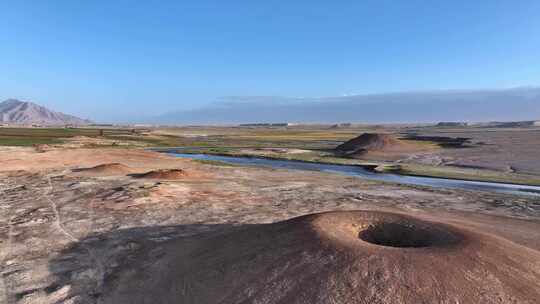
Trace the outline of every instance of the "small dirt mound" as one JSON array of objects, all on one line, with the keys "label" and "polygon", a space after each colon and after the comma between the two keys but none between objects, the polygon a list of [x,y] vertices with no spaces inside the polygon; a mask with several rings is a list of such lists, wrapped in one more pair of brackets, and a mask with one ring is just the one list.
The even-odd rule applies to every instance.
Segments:
[{"label": "small dirt mound", "polygon": [[412,153],[425,152],[437,148],[433,145],[425,144],[412,140],[405,140],[391,134],[373,133],[365,133],[344,143],[335,148],[335,152],[340,156],[355,157],[367,159],[373,158],[379,160],[396,160]]},{"label": "small dirt mound", "polygon": [[160,170],[155,170],[140,174],[133,174],[132,176],[137,178],[158,179],[172,180],[176,179],[180,179],[186,177],[187,174],[185,170],[179,169],[158,169]]},{"label": "small dirt mound", "polygon": [[335,150],[342,153],[349,154],[359,153],[373,151],[390,151],[399,150],[408,147],[409,145],[396,137],[390,134],[370,133],[365,133],[344,143],[338,146]]},{"label": "small dirt mound", "polygon": [[35,148],[36,152],[40,153],[44,153],[48,151],[52,150],[52,147],[46,144],[36,144],[32,146]]},{"label": "small dirt mound", "polygon": [[[103,303],[216,303],[216,299],[221,303],[393,303],[535,303],[540,296],[540,252],[516,244],[504,239],[449,225],[427,221],[399,214],[365,211],[349,211],[314,214],[268,225],[249,225],[220,235],[172,241],[160,250],[165,254],[159,261],[148,263],[143,256],[111,283],[103,298]],[[151,265],[144,268],[136,265]]]},{"label": "small dirt mound", "polygon": [[84,168],[74,169],[73,172],[77,172],[81,173],[101,175],[124,175],[132,172],[132,168],[123,164],[119,163],[108,163],[106,164],[102,164],[92,167],[88,168]]}]

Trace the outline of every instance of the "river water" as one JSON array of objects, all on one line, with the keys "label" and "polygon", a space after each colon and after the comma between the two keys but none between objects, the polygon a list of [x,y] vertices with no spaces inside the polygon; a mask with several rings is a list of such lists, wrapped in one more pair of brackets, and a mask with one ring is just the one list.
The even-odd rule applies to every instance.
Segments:
[{"label": "river water", "polygon": [[379,173],[368,170],[360,166],[350,165],[337,165],[287,160],[279,160],[251,157],[243,157],[225,156],[202,154],[193,154],[170,152],[165,152],[175,156],[185,158],[203,160],[212,160],[241,165],[263,166],[265,167],[328,172],[371,180],[391,182],[412,185],[417,185],[433,187],[485,191],[512,194],[534,196],[540,197],[540,186],[534,186],[500,183],[461,180],[455,179],[424,177],[412,176],[387,173]]}]

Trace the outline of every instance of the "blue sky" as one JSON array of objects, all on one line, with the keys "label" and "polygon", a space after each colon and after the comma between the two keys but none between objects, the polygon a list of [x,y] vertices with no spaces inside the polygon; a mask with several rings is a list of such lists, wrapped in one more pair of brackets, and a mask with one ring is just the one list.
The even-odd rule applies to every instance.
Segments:
[{"label": "blue sky", "polygon": [[261,95],[310,97],[420,90],[449,89],[500,88],[540,84],[540,0],[507,1],[314,1],[131,1],[20,1],[0,1],[0,99],[13,97],[34,101],[55,109],[99,120],[122,120],[128,117],[155,115],[170,111],[196,108],[212,103],[221,96]]}]

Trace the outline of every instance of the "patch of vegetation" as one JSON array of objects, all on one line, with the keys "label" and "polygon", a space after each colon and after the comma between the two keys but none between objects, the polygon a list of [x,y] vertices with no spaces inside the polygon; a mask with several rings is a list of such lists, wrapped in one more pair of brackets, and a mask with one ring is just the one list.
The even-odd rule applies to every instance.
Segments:
[{"label": "patch of vegetation", "polygon": [[0,134],[0,146],[31,146],[39,144],[59,144],[63,141],[52,138],[42,137],[34,137],[24,138],[18,137],[9,137],[1,136]]},{"label": "patch of vegetation", "polygon": [[78,136],[96,137],[103,136],[107,138],[110,136],[132,134],[132,129],[108,129],[86,128],[10,128],[0,128],[0,145],[5,146],[29,146],[37,144],[62,144],[62,138],[68,138]]},{"label": "patch of vegetation", "polygon": [[231,150],[230,149],[224,148],[217,147],[219,148],[212,148],[208,149],[209,152],[214,153],[227,153]]},{"label": "patch of vegetation", "polygon": [[195,159],[192,161],[195,161],[202,164],[218,166],[236,167],[240,165],[224,162],[225,161],[209,160],[205,160]]}]

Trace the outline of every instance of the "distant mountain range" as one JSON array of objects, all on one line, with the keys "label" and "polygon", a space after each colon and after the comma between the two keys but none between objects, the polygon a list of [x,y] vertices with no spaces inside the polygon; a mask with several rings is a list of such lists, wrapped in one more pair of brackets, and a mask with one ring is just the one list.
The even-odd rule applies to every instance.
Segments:
[{"label": "distant mountain range", "polygon": [[[540,120],[540,87],[523,87],[519,88],[492,90],[451,90],[412,92],[308,98],[269,96],[238,96],[224,97],[213,104],[190,110],[171,112],[155,117],[125,119],[132,123],[148,123],[177,125],[200,124],[284,123],[288,122],[305,123],[368,123],[372,124],[393,123],[482,122],[515,122],[524,121],[529,124]],[[51,110],[31,102],[10,99],[0,103],[0,123],[21,124],[61,125],[67,124],[82,125],[92,123],[91,121]]]},{"label": "distant mountain range", "polygon": [[86,125],[92,122],[89,120],[83,119],[70,115],[50,110],[44,107],[31,102],[26,102],[14,99],[9,99],[0,103],[0,123],[21,124],[61,125],[71,124],[76,125]]},{"label": "distant mountain range", "polygon": [[169,113],[155,118],[152,122],[171,124],[217,124],[293,122],[318,123],[354,122],[363,123],[403,123],[453,121],[516,121],[540,119],[540,88],[534,87],[493,90],[457,90],[414,92],[311,98],[298,98],[263,96],[251,96],[227,97],[212,105],[194,110]]}]

